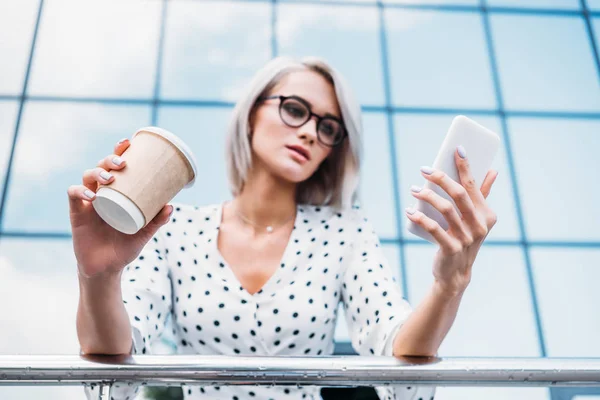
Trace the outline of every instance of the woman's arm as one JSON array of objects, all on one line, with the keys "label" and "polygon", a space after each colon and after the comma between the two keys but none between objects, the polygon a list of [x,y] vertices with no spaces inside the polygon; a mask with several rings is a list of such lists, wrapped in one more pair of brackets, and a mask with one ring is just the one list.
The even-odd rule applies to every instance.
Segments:
[{"label": "woman's arm", "polygon": [[421,356],[432,356],[436,354],[443,340],[454,322],[463,295],[471,279],[472,266],[484,240],[496,222],[497,217],[487,204],[486,199],[497,176],[496,171],[489,171],[480,189],[476,187],[464,149],[455,152],[455,160],[461,182],[454,181],[441,171],[433,170],[428,168],[422,169],[423,176],[443,189],[450,195],[459,209],[460,215],[450,201],[427,189],[412,191],[413,196],[429,203],[443,214],[451,227],[446,231],[439,224],[422,213],[413,209],[407,209],[407,216],[431,234],[439,246],[433,265],[434,284],[423,301],[406,321],[394,338],[394,356],[412,355]]},{"label": "woman's arm", "polygon": [[110,355],[129,354],[132,346],[131,327],[128,315],[122,300],[120,278],[121,280],[121,272],[90,278],[79,276],[79,283],[80,293],[76,324],[78,337],[82,353],[89,354],[105,354]]},{"label": "woman's arm", "polygon": [[432,286],[425,298],[407,319],[394,338],[393,353],[394,357],[407,356],[435,356],[442,342],[451,328],[457,314],[463,292],[450,292],[436,282]]}]

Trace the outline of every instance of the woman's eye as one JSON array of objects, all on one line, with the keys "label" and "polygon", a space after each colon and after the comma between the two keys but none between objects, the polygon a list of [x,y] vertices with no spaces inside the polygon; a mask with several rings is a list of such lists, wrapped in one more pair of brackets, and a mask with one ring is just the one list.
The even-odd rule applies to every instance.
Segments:
[{"label": "woman's eye", "polygon": [[306,111],[302,108],[297,106],[291,105],[286,105],[284,110],[292,116],[297,117],[304,117],[306,113]]}]

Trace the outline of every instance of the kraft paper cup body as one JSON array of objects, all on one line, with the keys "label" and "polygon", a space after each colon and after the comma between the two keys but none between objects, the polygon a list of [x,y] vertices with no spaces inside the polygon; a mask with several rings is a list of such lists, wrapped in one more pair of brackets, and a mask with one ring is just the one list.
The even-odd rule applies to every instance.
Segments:
[{"label": "kraft paper cup body", "polygon": [[96,211],[103,220],[115,229],[126,234],[134,234],[147,225],[160,211],[167,204],[184,188],[189,188],[194,184],[197,171],[195,159],[188,147],[177,136],[163,129],[155,127],[148,127],[139,130],[134,134],[130,146],[121,157],[127,163],[125,169],[110,171],[116,178],[108,185],[101,185],[92,204]]}]

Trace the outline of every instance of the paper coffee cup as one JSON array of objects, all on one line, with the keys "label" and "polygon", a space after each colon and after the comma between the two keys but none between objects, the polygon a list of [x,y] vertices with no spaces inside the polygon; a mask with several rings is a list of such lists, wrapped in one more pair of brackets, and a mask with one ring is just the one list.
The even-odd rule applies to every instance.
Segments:
[{"label": "paper coffee cup", "polygon": [[139,130],[134,134],[129,147],[120,157],[128,163],[123,170],[110,170],[115,178],[109,185],[100,185],[92,204],[96,211],[103,220],[115,229],[125,234],[134,234],[147,225],[160,211],[167,204],[183,189],[193,186],[197,172],[196,162],[192,153],[184,142],[171,132],[157,127],[147,127]]}]

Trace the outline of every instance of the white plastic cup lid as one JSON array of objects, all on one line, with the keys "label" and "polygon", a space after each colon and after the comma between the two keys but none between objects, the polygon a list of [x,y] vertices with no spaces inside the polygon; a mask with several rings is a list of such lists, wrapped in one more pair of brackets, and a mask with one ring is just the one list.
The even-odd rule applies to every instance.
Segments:
[{"label": "white plastic cup lid", "polygon": [[145,226],[145,217],[139,208],[127,197],[121,193],[109,187],[102,187],[96,192],[96,197],[92,203],[96,211],[103,220],[115,229],[123,233],[132,235],[136,233]]},{"label": "white plastic cup lid", "polygon": [[167,130],[158,127],[150,126],[140,129],[134,133],[133,138],[141,132],[151,132],[159,135],[166,139],[176,146],[184,155],[187,159],[191,166],[193,170],[193,177],[191,181],[183,187],[188,188],[194,185],[197,174],[197,165],[196,160],[193,154],[189,148],[179,137]]}]

